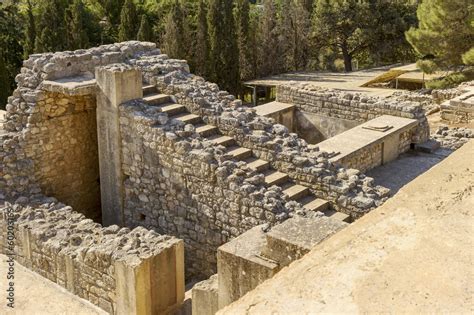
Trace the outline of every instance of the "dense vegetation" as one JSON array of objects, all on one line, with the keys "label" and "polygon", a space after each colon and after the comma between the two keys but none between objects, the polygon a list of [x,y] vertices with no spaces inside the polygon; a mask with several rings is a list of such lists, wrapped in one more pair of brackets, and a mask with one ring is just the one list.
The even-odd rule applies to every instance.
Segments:
[{"label": "dense vegetation", "polygon": [[[359,68],[415,60],[417,52],[420,56],[432,50],[421,45],[425,39],[420,32],[431,27],[430,23],[420,22],[420,31],[414,28],[418,25],[417,15],[418,0],[264,0],[260,1],[244,0],[27,0],[5,0],[0,10],[0,105],[4,104],[6,98],[14,87],[14,76],[19,70],[22,59],[33,53],[79,49],[120,41],[136,39],[157,42],[162,49],[172,57],[188,60],[192,70],[233,93],[240,95],[243,81],[282,72],[309,70],[324,70],[351,71],[356,60]],[[456,2],[470,12],[467,18],[458,13],[454,19],[472,18],[472,7],[469,0],[424,0],[428,2]],[[418,14],[419,18],[432,14],[428,5],[421,5]],[[416,53],[405,37],[405,32],[411,28],[408,39],[416,47]],[[464,52],[462,57],[471,61],[474,52]],[[444,65],[444,58],[440,58],[439,66]],[[452,37],[448,43],[456,41],[458,37]]]}]

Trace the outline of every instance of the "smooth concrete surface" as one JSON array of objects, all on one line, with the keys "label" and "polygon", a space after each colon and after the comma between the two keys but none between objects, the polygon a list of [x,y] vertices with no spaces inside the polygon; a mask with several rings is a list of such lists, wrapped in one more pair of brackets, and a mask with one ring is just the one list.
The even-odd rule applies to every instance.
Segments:
[{"label": "smooth concrete surface", "polygon": [[97,119],[101,196],[102,214],[102,222],[104,226],[116,224],[120,226],[124,226],[123,201],[124,195],[122,165],[121,141],[119,117],[119,105],[125,102],[135,99],[139,99],[143,97],[142,86],[142,76],[140,70],[129,67],[125,69],[119,68],[98,68],[96,71],[96,76],[98,88],[97,99]]},{"label": "smooth concrete surface", "polygon": [[366,83],[387,72],[392,67],[388,66],[389,67],[383,67],[357,71],[347,73],[343,72],[296,72],[277,75],[245,82],[246,85],[255,86],[275,86],[291,84],[295,82],[314,85],[324,88],[333,89],[349,92],[357,92],[373,96],[379,96],[384,97],[392,94],[397,90],[385,88],[381,88],[361,87]]},{"label": "smooth concrete surface", "polygon": [[310,144],[316,144],[335,136],[359,125],[361,122],[336,118],[298,110],[295,110],[295,132]]},{"label": "smooth concrete surface", "polygon": [[266,237],[267,243],[262,252],[263,255],[278,262],[281,267],[289,265],[292,262],[300,258],[311,250],[315,246],[348,225],[347,223],[326,217],[305,218],[300,216],[296,216],[276,226],[266,233]]},{"label": "smooth concrete surface", "polygon": [[6,279],[8,270],[7,257],[4,255],[0,255],[0,276],[2,280],[0,282],[0,314],[34,315],[59,314],[90,315],[105,315],[107,313],[87,301],[80,298],[67,291],[66,289],[48,280],[16,263],[14,267],[14,282],[15,298],[14,309],[7,307],[6,293],[8,280]]},{"label": "smooth concrete surface", "polygon": [[[331,159],[332,162],[336,162],[364,148],[384,142],[388,138],[396,135],[398,139],[399,134],[413,127],[418,123],[417,120],[386,115],[384,115],[364,123],[334,137],[324,141],[318,144],[319,148],[323,151],[339,153]],[[390,127],[390,129],[383,131],[375,130],[370,128],[379,128],[386,126]],[[392,153],[388,152],[387,156],[394,158]]]},{"label": "smooth concrete surface", "polygon": [[42,90],[75,96],[80,95],[87,95],[96,93],[97,85],[96,81],[92,74],[79,76],[63,78],[55,80],[47,80],[43,81],[41,86]]},{"label": "smooth concrete surface", "polygon": [[386,314],[473,314],[474,269],[474,140],[472,140],[460,149],[403,188],[383,205],[316,247],[307,255],[286,268],[235,303],[222,310],[218,314]]},{"label": "smooth concrete surface", "polygon": [[218,274],[212,276],[208,279],[204,281],[198,283],[193,287],[192,292],[192,315],[214,315],[218,310]]},{"label": "smooth concrete surface", "polygon": [[253,228],[227,243],[218,248],[217,257],[217,268],[219,277],[218,282],[218,301],[219,309],[235,301],[264,281],[272,277],[279,271],[279,267],[277,263],[261,256],[262,250],[266,244],[265,234],[262,229],[265,226],[261,225]]},{"label": "smooth concrete surface", "polygon": [[290,104],[278,102],[274,101],[263,105],[258,106],[254,108],[256,111],[257,115],[273,118],[275,122],[283,125],[288,128],[289,132],[295,132],[295,115],[294,115],[296,107],[294,104]]}]

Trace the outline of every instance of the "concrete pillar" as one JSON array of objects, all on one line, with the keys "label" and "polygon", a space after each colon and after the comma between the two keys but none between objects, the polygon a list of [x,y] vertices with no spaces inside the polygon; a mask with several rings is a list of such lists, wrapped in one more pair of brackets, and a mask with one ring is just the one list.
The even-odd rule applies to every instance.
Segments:
[{"label": "concrete pillar", "polygon": [[218,274],[212,276],[208,279],[204,281],[195,284],[192,290],[192,315],[212,315],[216,314],[219,309],[218,304]]},{"label": "concrete pillar", "polygon": [[146,259],[140,259],[133,257],[129,260],[122,260],[115,262],[116,290],[116,300],[117,302],[115,314],[137,315],[141,314],[145,315],[152,314],[171,314],[179,308],[183,302],[185,286],[184,277],[184,243],[181,241],[170,247],[164,250],[157,255]]},{"label": "concrete pillar", "polygon": [[139,99],[143,97],[142,86],[142,76],[140,70],[124,64],[112,65],[96,69],[96,78],[98,87],[97,96],[97,117],[98,139],[101,196],[102,210],[102,222],[104,226],[116,224],[120,226],[124,226],[123,201],[124,196],[122,164],[121,136],[119,125],[119,105],[125,102],[135,99]]},{"label": "concrete pillar", "polygon": [[230,304],[258,286],[266,280],[274,276],[280,269],[278,263],[267,258],[261,257],[261,253],[266,243],[265,234],[262,230],[263,226],[257,226],[218,248],[217,257],[218,283],[218,307],[220,309]]}]

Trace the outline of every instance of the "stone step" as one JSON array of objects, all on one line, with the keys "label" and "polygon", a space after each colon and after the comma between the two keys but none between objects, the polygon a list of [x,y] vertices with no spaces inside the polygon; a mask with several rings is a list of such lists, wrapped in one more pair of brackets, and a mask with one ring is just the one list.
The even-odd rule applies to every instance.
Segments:
[{"label": "stone step", "polygon": [[145,85],[145,87],[144,85],[142,89],[143,91],[143,95],[146,96],[153,94],[156,94],[157,92],[156,86],[154,85]]},{"label": "stone step", "polygon": [[235,147],[230,147],[226,154],[228,154],[232,155],[235,159],[239,160],[243,160],[251,156],[252,155],[252,151],[248,149],[240,147],[234,146]]},{"label": "stone step", "polygon": [[287,195],[291,201],[292,200],[297,201],[297,200],[302,198],[309,194],[309,192],[310,192],[308,188],[304,186],[296,184],[294,184],[284,190],[283,189],[283,193]]},{"label": "stone step", "polygon": [[186,107],[184,105],[171,103],[167,103],[160,107],[163,113],[167,113],[170,116],[176,115],[182,113],[183,113],[186,111]]},{"label": "stone step", "polygon": [[172,102],[171,101],[171,99],[169,95],[163,94],[153,94],[143,98],[143,99],[147,104],[152,105],[158,105],[168,103]]},{"label": "stone step", "polygon": [[265,182],[267,186],[278,185],[280,185],[288,181],[289,177],[287,174],[277,171],[275,171],[270,173],[265,176]]},{"label": "stone step", "polygon": [[270,165],[270,163],[266,161],[259,159],[251,158],[245,161],[248,163],[248,167],[258,172],[263,172],[269,169]]},{"label": "stone step", "polygon": [[301,202],[302,203],[304,208],[309,211],[319,211],[324,212],[328,210],[329,208],[329,202],[325,200],[318,198],[314,195],[310,195],[303,199]]},{"label": "stone step", "polygon": [[329,210],[323,213],[326,215],[326,216],[336,220],[341,221],[348,223],[351,223],[352,221],[350,216],[341,212],[338,212],[333,210]]},{"label": "stone step", "polygon": [[196,126],[196,133],[197,133],[202,137],[208,137],[218,132],[218,128],[215,126],[210,125],[206,124],[202,124],[204,125],[200,125]]},{"label": "stone step", "polygon": [[196,124],[202,121],[200,116],[193,114],[185,113],[185,114],[172,117],[174,119],[180,120],[181,121],[187,124]]},{"label": "stone step", "polygon": [[222,145],[226,147],[229,147],[235,145],[235,141],[234,138],[227,136],[219,135],[215,135],[207,139],[209,140],[215,144],[218,145]]}]

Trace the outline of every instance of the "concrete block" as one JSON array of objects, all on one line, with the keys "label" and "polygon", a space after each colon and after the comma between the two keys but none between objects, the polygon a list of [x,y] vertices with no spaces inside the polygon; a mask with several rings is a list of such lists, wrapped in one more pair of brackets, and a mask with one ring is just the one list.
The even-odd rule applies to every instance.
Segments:
[{"label": "concrete block", "polygon": [[117,305],[117,314],[167,314],[171,313],[179,308],[183,302],[184,298],[184,245],[181,240],[172,246],[165,249],[157,255],[144,259],[133,257],[129,260],[123,260],[115,262]]},{"label": "concrete block", "polygon": [[327,238],[348,225],[347,223],[326,217],[307,218],[299,217],[294,217],[272,228],[266,235],[267,246],[263,248],[262,253],[264,256],[276,261],[283,267],[300,258],[310,251],[315,246]]},{"label": "concrete block", "polygon": [[216,274],[204,281],[198,283],[193,287],[192,292],[192,315],[213,315],[219,310],[218,305],[218,275]]},{"label": "concrete block", "polygon": [[243,234],[218,248],[217,259],[217,266],[219,277],[218,281],[219,309],[237,300],[245,294],[253,289],[266,280],[274,276],[280,269],[279,265],[274,261],[261,256],[261,252],[266,243],[265,234],[262,229],[265,225],[261,225],[251,229]]}]

